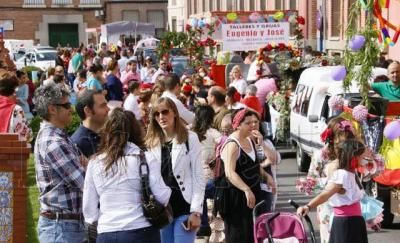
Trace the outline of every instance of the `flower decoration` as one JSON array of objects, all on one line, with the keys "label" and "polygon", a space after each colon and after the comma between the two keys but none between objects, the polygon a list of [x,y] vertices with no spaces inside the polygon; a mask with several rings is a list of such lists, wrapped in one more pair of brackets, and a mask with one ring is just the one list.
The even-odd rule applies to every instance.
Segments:
[{"label": "flower decoration", "polygon": [[362,175],[364,181],[367,181],[379,175],[384,171],[385,165],[385,160],[384,158],[381,154],[377,153],[372,152],[374,151],[368,150],[369,155],[371,156],[365,157],[360,161],[358,170]]},{"label": "flower decoration", "polygon": [[300,16],[296,16],[298,17],[296,19],[298,24],[301,25],[305,25],[305,21],[304,17]]},{"label": "flower decoration", "polygon": [[361,122],[366,120],[368,115],[368,110],[365,106],[361,105],[357,105],[357,106],[353,108],[352,116],[356,121]]},{"label": "flower decoration", "polygon": [[328,105],[331,110],[336,111],[343,111],[344,99],[342,96],[340,96],[334,95],[336,96],[332,96],[328,101]]},{"label": "flower decoration", "polygon": [[296,187],[299,192],[304,193],[309,196],[310,195],[317,192],[317,190],[319,190],[323,188],[320,184],[320,183],[317,179],[310,176],[306,176],[308,177],[301,177],[296,180]]},{"label": "flower decoration", "polygon": [[327,128],[321,133],[320,137],[322,142],[326,143],[330,143],[330,140],[332,140],[333,134],[333,133],[332,129],[328,128]]},{"label": "flower decoration", "polygon": [[351,122],[347,120],[343,120],[345,121],[341,121],[338,125],[337,123],[337,129],[343,131],[348,131],[354,134],[355,133],[354,130],[353,126]]}]

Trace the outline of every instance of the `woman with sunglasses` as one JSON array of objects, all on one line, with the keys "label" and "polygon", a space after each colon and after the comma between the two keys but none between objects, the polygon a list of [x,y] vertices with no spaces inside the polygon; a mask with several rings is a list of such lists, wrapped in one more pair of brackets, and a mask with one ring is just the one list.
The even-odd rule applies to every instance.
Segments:
[{"label": "woman with sunglasses", "polygon": [[180,242],[189,243],[195,241],[196,231],[199,227],[201,222],[201,214],[203,210],[203,203],[205,188],[205,182],[203,168],[200,155],[201,149],[201,145],[197,136],[194,132],[188,131],[179,116],[179,113],[175,104],[170,98],[164,97],[160,97],[153,105],[148,130],[145,139],[145,143],[150,152],[160,163],[162,177],[166,185],[172,189],[172,193],[169,200],[174,216],[173,222],[161,230],[161,239],[163,243],[172,243]]}]

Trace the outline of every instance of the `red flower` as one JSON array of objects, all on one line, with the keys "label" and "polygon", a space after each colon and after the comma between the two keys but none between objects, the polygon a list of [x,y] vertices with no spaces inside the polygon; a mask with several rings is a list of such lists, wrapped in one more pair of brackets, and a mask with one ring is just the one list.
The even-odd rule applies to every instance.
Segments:
[{"label": "red flower", "polygon": [[264,59],[265,63],[271,63],[271,59],[268,57],[267,57]]},{"label": "red flower", "polygon": [[302,16],[298,16],[296,19],[299,25],[304,25],[305,24],[305,20]]},{"label": "red flower", "polygon": [[192,30],[191,29],[191,25],[187,24],[185,26],[185,30],[188,31]]},{"label": "red flower", "polygon": [[256,72],[256,75],[260,76],[262,74],[262,70],[258,69]]},{"label": "red flower", "polygon": [[330,128],[326,128],[321,134],[320,137],[323,143],[324,141],[324,143],[327,142],[327,140],[332,138],[333,134],[332,130]]},{"label": "red flower", "polygon": [[321,66],[327,66],[328,65],[328,61],[324,59],[321,61]]},{"label": "red flower", "polygon": [[280,43],[278,44],[278,48],[280,51],[284,51],[286,49],[286,45],[284,43]]},{"label": "red flower", "polygon": [[273,49],[271,44],[267,44],[265,48],[263,49],[266,51],[271,51]]}]

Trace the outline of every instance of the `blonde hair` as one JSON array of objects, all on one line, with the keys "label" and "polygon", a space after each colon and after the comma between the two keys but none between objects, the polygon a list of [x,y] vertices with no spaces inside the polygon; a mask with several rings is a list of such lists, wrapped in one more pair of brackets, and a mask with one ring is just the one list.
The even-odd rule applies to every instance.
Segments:
[{"label": "blonde hair", "polygon": [[175,115],[174,120],[174,130],[176,135],[176,139],[179,144],[185,143],[188,139],[188,131],[183,123],[180,118],[179,113],[175,104],[170,98],[164,97],[160,97],[157,101],[153,103],[152,109],[150,115],[150,121],[145,139],[145,144],[147,148],[153,148],[157,146],[166,142],[166,137],[163,130],[158,123],[154,114],[156,112],[158,107],[162,104],[166,105]]},{"label": "blonde hair", "polygon": [[230,76],[231,74],[233,79],[234,77],[233,75],[235,71],[237,71],[241,74],[239,75],[242,76],[242,72],[240,66],[239,65],[235,65],[232,69],[230,73]]}]

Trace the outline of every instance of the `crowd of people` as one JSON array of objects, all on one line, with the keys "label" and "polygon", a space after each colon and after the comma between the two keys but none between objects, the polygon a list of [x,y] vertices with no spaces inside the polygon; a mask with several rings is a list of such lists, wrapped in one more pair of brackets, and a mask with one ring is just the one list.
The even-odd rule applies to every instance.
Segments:
[{"label": "crowd of people", "polygon": [[[160,58],[157,70],[149,57],[134,56],[131,49],[108,51],[103,45],[98,52],[82,46],[72,52],[60,49],[56,67],[50,68],[42,78],[36,90],[26,73],[19,71],[15,73],[0,70],[0,132],[18,133],[22,139],[32,140],[32,133],[27,122],[36,114],[43,120],[35,140],[34,151],[37,184],[39,189],[40,212],[38,232],[40,242],[95,242],[195,242],[196,234],[210,236],[210,242],[253,242],[253,231],[252,210],[257,203],[265,201],[265,211],[273,211],[277,191],[276,166],[280,157],[264,128],[269,121],[265,101],[270,92],[278,91],[276,81],[266,65],[254,84],[248,84],[242,75],[239,64],[231,69],[229,86],[225,89],[215,85],[209,69],[204,66],[196,67],[194,74],[185,73],[181,78],[173,73],[168,58]],[[323,175],[330,178],[329,190],[323,195],[298,210],[300,216],[333,196],[331,203],[335,207],[352,204],[360,200],[358,190],[351,186],[355,183],[353,169],[349,164],[353,157],[358,158],[364,153],[364,148],[354,140],[353,135],[344,128],[335,133],[328,160],[336,161],[335,166]],[[174,219],[167,226],[159,229],[150,224],[143,213],[139,165],[141,151],[145,151],[145,156],[149,169],[150,187],[156,200],[171,207]],[[367,242],[361,219],[350,219],[345,222],[342,218],[334,220],[331,242],[351,242],[343,238],[343,225],[358,224],[354,230],[362,235],[353,242]],[[73,106],[82,123],[70,137],[64,129],[71,123]],[[224,193],[224,199],[210,203],[219,194]],[[400,68],[399,63],[393,63],[388,70]],[[227,185],[223,192],[216,185]],[[343,121],[336,121],[333,127],[341,125]],[[71,99],[71,94],[77,96],[76,100]],[[374,84],[373,89],[383,89]],[[221,223],[226,236],[221,233]],[[359,210],[355,205],[352,212]]]}]

